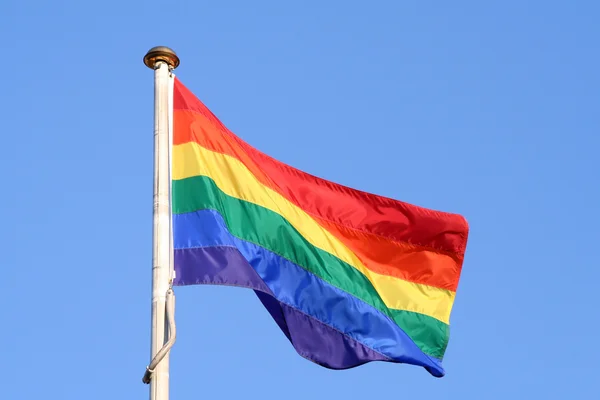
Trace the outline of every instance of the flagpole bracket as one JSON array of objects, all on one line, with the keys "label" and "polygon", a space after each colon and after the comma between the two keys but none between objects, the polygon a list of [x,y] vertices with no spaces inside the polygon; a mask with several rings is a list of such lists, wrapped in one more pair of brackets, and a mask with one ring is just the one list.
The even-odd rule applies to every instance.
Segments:
[{"label": "flagpole bracket", "polygon": [[176,338],[176,327],[174,318],[175,302],[175,295],[171,286],[166,293],[166,317],[168,325],[169,338],[160,350],[156,354],[150,363],[146,368],[142,381],[143,383],[148,384],[151,382],[152,376],[156,367],[165,357],[169,353],[175,342]]}]

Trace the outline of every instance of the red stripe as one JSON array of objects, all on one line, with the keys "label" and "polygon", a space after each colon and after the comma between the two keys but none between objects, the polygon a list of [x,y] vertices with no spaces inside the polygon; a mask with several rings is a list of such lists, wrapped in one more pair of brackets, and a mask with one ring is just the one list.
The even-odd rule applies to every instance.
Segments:
[{"label": "red stripe", "polygon": [[[416,246],[424,247],[443,253],[455,253],[461,261],[465,250],[468,233],[468,224],[462,216],[427,209],[384,197],[349,188],[314,176],[282,163],[255,149],[230,132],[202,102],[176,78],[174,94],[174,110],[189,111],[199,114],[205,118],[197,118],[187,121],[194,124],[194,129],[175,129],[174,145],[194,141],[211,150],[221,152],[240,159],[261,182],[276,191],[308,213],[320,219],[370,234]],[[176,120],[181,117],[184,113],[177,113]]]}]

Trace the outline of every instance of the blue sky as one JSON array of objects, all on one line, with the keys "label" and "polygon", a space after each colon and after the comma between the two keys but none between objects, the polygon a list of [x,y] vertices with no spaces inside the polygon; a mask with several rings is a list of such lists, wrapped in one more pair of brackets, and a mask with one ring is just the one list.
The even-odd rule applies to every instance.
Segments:
[{"label": "blue sky", "polygon": [[169,45],[183,60],[176,74],[229,128],[252,145],[288,164],[340,183],[423,206],[464,214],[471,228],[464,269],[451,319],[451,339],[444,363],[448,375],[437,380],[418,367],[376,363],[345,371],[329,371],[299,357],[251,291],[222,287],[186,287],[177,289],[178,340],[172,353],[172,398],[350,399],[409,398],[462,399],[594,399],[600,323],[598,284],[599,169],[600,87],[598,50],[600,2],[517,1],[483,2],[351,1],[87,2],[3,0],[0,11],[4,74],[0,104],[3,131],[2,264],[1,358],[2,399],[13,400],[44,398],[69,399],[146,398],[148,387],[140,382],[149,357],[151,257],[153,79],[141,59],[150,46]]}]

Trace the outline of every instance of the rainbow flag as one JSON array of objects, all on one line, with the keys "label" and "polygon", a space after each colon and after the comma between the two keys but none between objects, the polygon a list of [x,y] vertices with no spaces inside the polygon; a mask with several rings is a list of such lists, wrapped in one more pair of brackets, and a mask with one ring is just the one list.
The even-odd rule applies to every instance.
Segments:
[{"label": "rainbow flag", "polygon": [[449,319],[462,267],[468,234],[468,223],[460,215],[438,212],[349,188],[305,173],[263,154],[234,135],[175,77],[173,96],[172,195],[175,285],[209,284],[238,286],[252,289],[299,354],[309,360],[331,369],[352,368],[371,361],[385,361],[423,366],[436,378],[444,375],[442,360],[449,338]]}]

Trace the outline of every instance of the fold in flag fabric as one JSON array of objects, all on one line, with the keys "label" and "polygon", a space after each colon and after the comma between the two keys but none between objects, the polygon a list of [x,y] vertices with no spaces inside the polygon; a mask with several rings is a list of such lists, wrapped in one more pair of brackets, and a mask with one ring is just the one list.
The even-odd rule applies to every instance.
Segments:
[{"label": "fold in flag fabric", "polygon": [[255,149],[228,130],[202,102],[175,77],[173,91],[172,199],[175,285],[209,284],[239,286],[252,289],[299,354],[309,360],[330,369],[347,369],[372,361],[384,361],[422,366],[434,376],[443,377],[442,359],[449,340],[449,319],[462,267],[468,234],[468,225],[463,216],[431,210],[346,187],[308,174],[276,160]]}]

